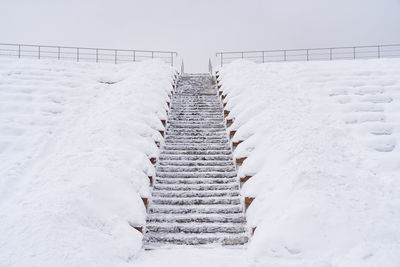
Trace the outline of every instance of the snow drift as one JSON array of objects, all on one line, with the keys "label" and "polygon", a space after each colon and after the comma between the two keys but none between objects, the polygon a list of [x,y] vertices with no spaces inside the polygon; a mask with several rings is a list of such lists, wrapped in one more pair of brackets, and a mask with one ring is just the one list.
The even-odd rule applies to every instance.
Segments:
[{"label": "snow drift", "polygon": [[149,195],[149,175],[154,175],[154,168],[148,158],[157,155],[158,149],[154,142],[162,139],[158,130],[164,129],[160,119],[166,119],[167,103],[176,71],[162,62],[156,61],[117,65],[62,62],[46,60],[3,60],[0,64],[0,232],[2,236],[0,243],[0,266],[130,266],[132,259],[141,247],[142,235],[130,226],[144,223],[146,212],[140,197]]},{"label": "snow drift", "polygon": [[232,141],[243,141],[233,153],[236,158],[247,157],[239,171],[239,177],[252,176],[243,186],[241,195],[257,197],[247,212],[249,226],[258,226],[249,247],[250,255],[256,266],[338,266],[342,267],[373,266],[400,266],[400,174],[400,59],[373,60],[318,62],[296,62],[257,64],[246,61],[237,61],[224,67],[219,70],[221,89],[225,95],[226,109],[231,111],[226,119],[234,119],[228,131],[237,130]]}]

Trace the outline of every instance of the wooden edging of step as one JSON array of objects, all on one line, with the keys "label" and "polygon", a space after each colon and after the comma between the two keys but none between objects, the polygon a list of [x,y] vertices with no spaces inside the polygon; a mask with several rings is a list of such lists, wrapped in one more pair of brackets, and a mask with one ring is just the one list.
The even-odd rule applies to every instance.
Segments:
[{"label": "wooden edging of step", "polygon": [[224,113],[225,117],[229,115],[230,111],[228,110],[224,110]]},{"label": "wooden edging of step", "polygon": [[245,210],[247,210],[250,205],[251,205],[255,198],[253,197],[245,197]]},{"label": "wooden edging of step", "polygon": [[246,182],[251,178],[253,177],[251,176],[244,176],[246,177],[241,177],[240,180],[241,183],[245,183]]},{"label": "wooden edging of step", "polygon": [[152,176],[148,176],[150,184],[151,186],[153,183],[153,177]]},{"label": "wooden edging of step", "polygon": [[254,236],[255,230],[256,232],[257,227],[252,227],[251,236]]},{"label": "wooden edging of step", "polygon": [[242,164],[247,158],[248,157],[244,157],[240,158],[236,158],[236,163]]},{"label": "wooden edging of step", "polygon": [[148,203],[148,199],[149,198],[143,197],[141,198],[143,202],[146,209],[147,211]]},{"label": "wooden edging of step", "polygon": [[160,134],[164,137],[164,130],[159,130]]},{"label": "wooden edging of step", "polygon": [[161,122],[165,128],[166,125],[166,120],[164,119],[162,119]]},{"label": "wooden edging of step", "polygon": [[231,130],[229,134],[230,139],[232,139],[235,134],[236,134],[236,130]]},{"label": "wooden edging of step", "polygon": [[243,140],[239,140],[241,141],[232,142],[232,146],[235,148],[240,144],[244,141]]},{"label": "wooden edging of step", "polygon": [[149,159],[152,164],[156,164],[157,159],[154,157],[152,157]]},{"label": "wooden edging of step", "polygon": [[143,227],[141,226],[134,226],[132,227],[141,233],[143,233]]}]

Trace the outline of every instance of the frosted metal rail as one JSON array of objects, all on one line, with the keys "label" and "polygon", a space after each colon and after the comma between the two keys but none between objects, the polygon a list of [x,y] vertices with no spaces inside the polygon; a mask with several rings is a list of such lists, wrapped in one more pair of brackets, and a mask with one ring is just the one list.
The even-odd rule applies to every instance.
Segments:
[{"label": "frosted metal rail", "polygon": [[400,57],[400,44],[391,44],[387,45],[360,46],[344,47],[318,48],[297,49],[277,50],[251,51],[219,52],[215,54],[218,58],[221,66],[238,59],[247,59],[258,63],[286,61],[300,61],[323,60],[355,59]]},{"label": "frosted metal rail", "polygon": [[20,44],[0,43],[0,56],[5,56],[17,58],[26,58],[49,59],[68,60],[80,62],[80,61],[102,63],[112,63],[117,64],[119,63],[140,61],[151,58],[155,58],[160,59],[172,66],[174,65],[174,58],[178,55],[176,52],[168,51],[135,50],[121,49],[98,48],[78,47],[58,46],[38,45]]}]

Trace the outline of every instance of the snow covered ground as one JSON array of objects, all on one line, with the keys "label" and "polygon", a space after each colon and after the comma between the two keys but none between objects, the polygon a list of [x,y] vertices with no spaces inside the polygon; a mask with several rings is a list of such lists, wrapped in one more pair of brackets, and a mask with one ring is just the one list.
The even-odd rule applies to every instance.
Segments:
[{"label": "snow covered ground", "polygon": [[154,141],[160,140],[161,119],[166,119],[167,103],[175,71],[161,62],[153,61],[122,65],[102,65],[42,60],[10,60],[0,59],[0,219],[0,266],[254,266],[351,267],[400,266],[400,130],[400,60],[392,59],[323,62],[304,62],[256,64],[244,61],[237,61],[220,69],[220,78],[228,109],[234,122],[228,130],[237,130],[234,141],[243,141],[234,152],[236,158],[248,157],[239,170],[239,176],[253,176],[242,188],[242,195],[257,197],[247,212],[249,226],[258,226],[247,250],[221,248],[142,251],[141,246],[142,235],[129,225],[144,224],[145,210],[140,197],[149,195],[148,175],[154,175],[154,169],[147,158],[158,154]]},{"label": "snow covered ground", "polygon": [[153,141],[162,139],[158,130],[164,129],[160,119],[166,119],[167,102],[172,86],[175,70],[161,62],[155,61],[117,65],[62,62],[46,60],[16,60],[0,59],[0,266],[131,266],[133,258],[141,247],[142,235],[129,225],[145,223],[145,209],[140,196],[149,195],[148,175],[154,174],[154,168],[148,158],[158,154],[158,149]]},{"label": "snow covered ground", "polygon": [[248,225],[258,227],[248,249],[248,255],[254,266],[366,267],[375,266],[395,267],[400,266],[400,76],[400,59],[395,59],[318,62],[296,62],[257,64],[245,61],[237,61],[220,69],[221,90],[226,94],[227,109],[234,121],[228,131],[238,130],[232,141],[243,141],[234,152],[235,158],[248,157],[239,170],[239,177],[252,176],[243,186],[242,195],[257,197],[247,211]]}]

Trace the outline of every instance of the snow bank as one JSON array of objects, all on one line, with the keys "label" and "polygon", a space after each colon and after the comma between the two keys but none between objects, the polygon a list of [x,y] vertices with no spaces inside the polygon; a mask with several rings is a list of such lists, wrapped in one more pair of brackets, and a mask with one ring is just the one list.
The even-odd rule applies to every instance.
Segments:
[{"label": "snow bank", "polygon": [[154,168],[148,158],[157,155],[158,149],[153,141],[162,139],[158,130],[164,129],[160,119],[166,119],[167,103],[176,71],[159,61],[149,61],[138,63],[117,65],[62,62],[43,60],[0,60],[0,234],[0,266],[131,266],[131,260],[141,248],[142,235],[130,226],[145,223],[145,208],[140,196],[150,195],[148,175],[154,175]]},{"label": "snow bank", "polygon": [[400,99],[400,59],[395,59],[319,62],[297,62],[258,64],[245,61],[237,61],[220,69],[219,78],[229,113],[227,119],[234,119],[227,131],[238,130],[231,141],[243,141],[233,153],[236,158],[247,157],[239,171],[239,177],[252,176],[243,186],[242,195],[256,198],[247,211],[249,226],[258,226],[249,247],[249,252],[256,266],[338,266],[342,267],[375,266],[400,266]]}]

